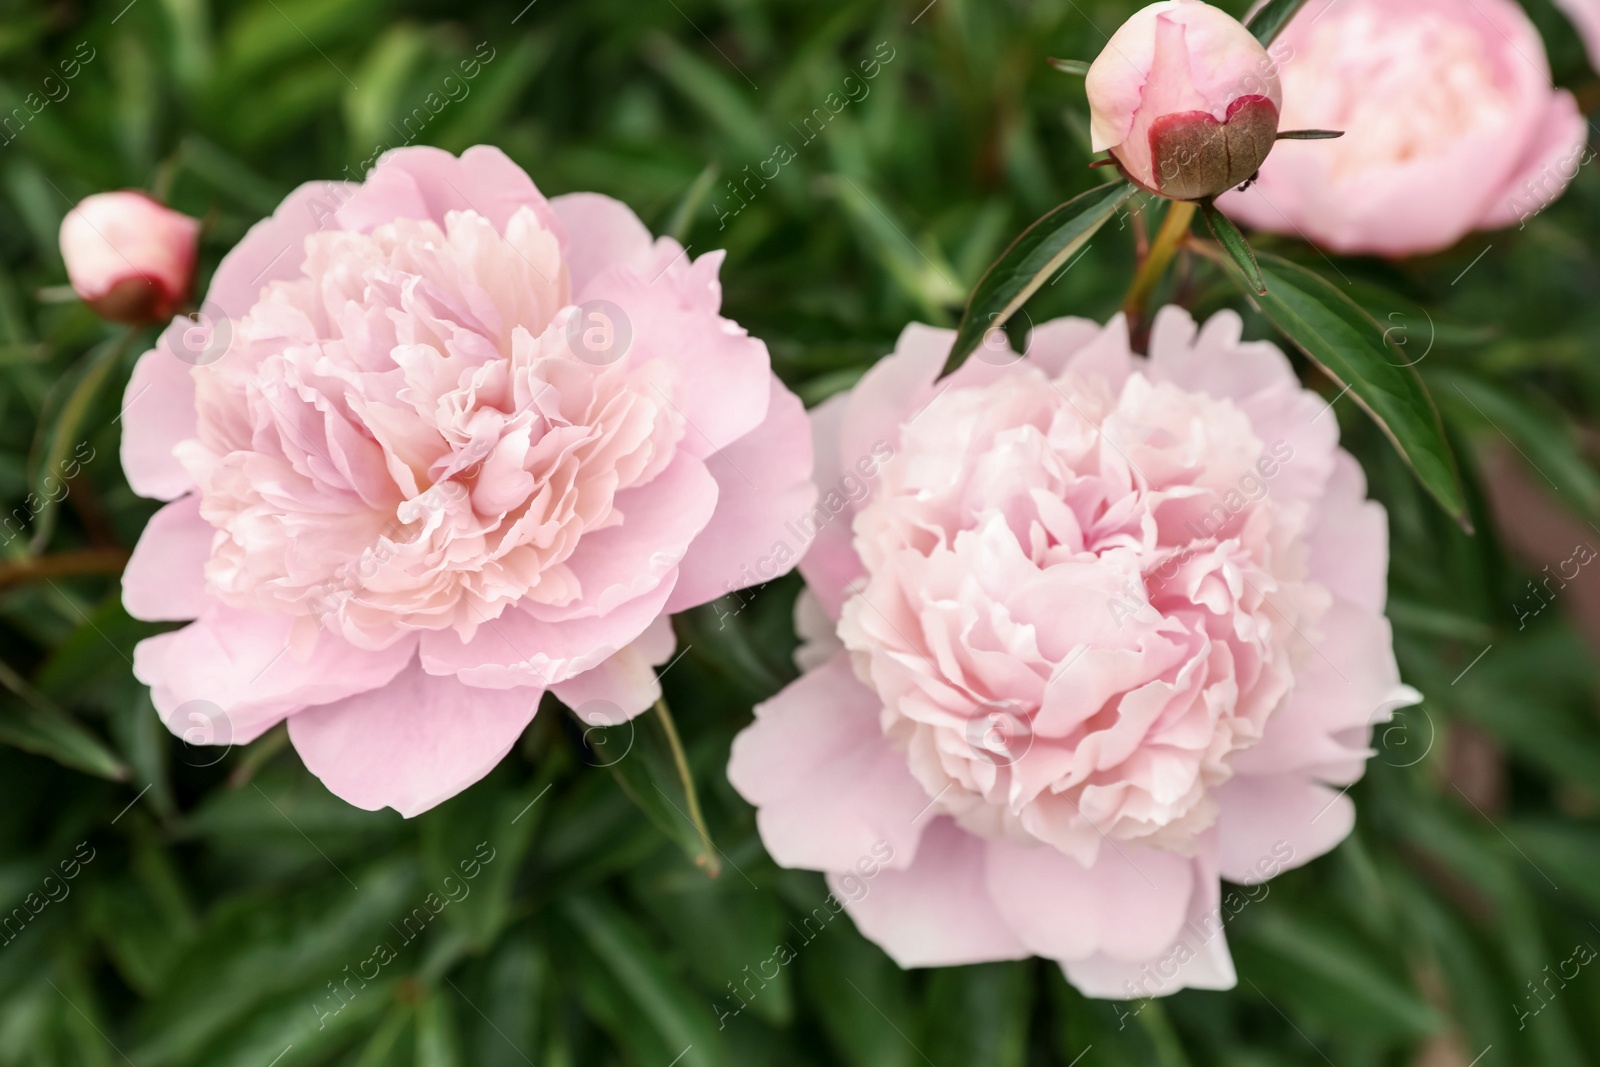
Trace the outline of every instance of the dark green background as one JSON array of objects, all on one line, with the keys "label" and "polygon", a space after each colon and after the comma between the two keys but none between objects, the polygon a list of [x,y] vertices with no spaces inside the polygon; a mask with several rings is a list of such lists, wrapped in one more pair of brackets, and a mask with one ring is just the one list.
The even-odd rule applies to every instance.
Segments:
[{"label": "dark green background", "polygon": [[[1090,58],[1133,5],[1083,0],[819,3],[814,0],[615,0],[384,4],[371,0],[116,0],[108,4],[0,4],[0,106],[16,106],[85,41],[96,57],[0,151],[0,503],[12,509],[80,444],[95,451],[63,502],[0,554],[0,906],[17,907],[85,843],[70,890],[0,948],[0,1065],[264,1067],[310,1065],[724,1064],[1145,1065],[1575,1065],[1600,1061],[1600,981],[1589,967],[1519,1029],[1529,989],[1600,934],[1600,733],[1594,653],[1557,610],[1518,630],[1513,604],[1541,563],[1509,559],[1484,508],[1479,476],[1486,449],[1513,446],[1549,474],[1569,510],[1600,525],[1597,445],[1600,180],[1588,165],[1565,198],[1519,232],[1471,236],[1452,252],[1403,265],[1340,259],[1351,293],[1416,347],[1458,450],[1480,534],[1467,538],[1425,497],[1379,434],[1346,402],[1335,410],[1393,526],[1392,611],[1403,674],[1429,698],[1378,736],[1353,835],[1331,855],[1279,878],[1229,926],[1241,984],[1231,993],[1189,992],[1133,1011],[1082,999],[1043,961],[905,974],[840,917],[720,1030],[715,1007],[827,894],[821,876],[776,869],[723,773],[731,737],[788,678],[794,577],[771,584],[723,627],[710,609],[677,620],[684,656],[665,681],[722,854],[722,875],[709,880],[621,787],[647,788],[645,746],[608,772],[561,709],[547,705],[515,752],[484,782],[415,821],[349,808],[304,771],[280,732],[224,755],[183,746],[161,726],[127,662],[147,627],[120,611],[114,574],[52,575],[61,558],[102,560],[133,543],[154,505],[129,493],[116,461],[120,391],[138,350],[63,294],[56,228],[73,201],[96,190],[142,186],[206,221],[204,271],[299,181],[353,174],[483,41],[493,54],[469,88],[423,126],[418,144],[499,144],[550,194],[588,188],[623,198],[653,227],[702,251],[725,246],[726,311],[769,343],[778,373],[811,404],[853,382],[912,318],[949,324],[984,267],[1029,220],[1091,184],[1082,80],[1049,71],[1046,56]],[[1133,266],[1130,236],[1114,223],[1029,312],[1104,317],[1116,309]],[[471,887],[407,944],[392,929],[484,841],[494,853]],[[894,53],[869,88],[808,145],[792,129],[882,45]],[[1600,96],[1568,24],[1537,0],[1557,75],[1591,109]],[[1182,261],[1172,286],[1199,314],[1241,302],[1213,267]],[[727,184],[783,143],[796,158],[735,217]],[[386,938],[396,957],[335,1016],[330,988]],[[1323,257],[1291,241],[1259,242],[1326,272]],[[1467,750],[1485,756],[1471,782],[1457,781]]]}]

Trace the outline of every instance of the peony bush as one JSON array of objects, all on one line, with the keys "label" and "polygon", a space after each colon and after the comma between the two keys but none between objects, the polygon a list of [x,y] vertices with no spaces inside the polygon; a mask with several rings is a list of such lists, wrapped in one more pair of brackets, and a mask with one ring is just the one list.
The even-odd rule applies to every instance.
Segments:
[{"label": "peony bush", "polygon": [[1600,1045],[1592,938],[1600,751],[1596,314],[1596,0],[1301,0],[992,4],[377,5],[371,0],[126,4],[48,7],[8,20],[0,148],[0,757],[0,1064],[205,1067],[953,1065],[1588,1064]]}]

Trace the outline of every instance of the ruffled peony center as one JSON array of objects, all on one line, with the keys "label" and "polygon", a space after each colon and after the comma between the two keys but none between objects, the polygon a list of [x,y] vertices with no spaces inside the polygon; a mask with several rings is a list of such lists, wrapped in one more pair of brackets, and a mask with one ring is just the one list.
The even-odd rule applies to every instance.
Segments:
[{"label": "ruffled peony center", "polygon": [[515,602],[570,605],[585,594],[567,561],[587,533],[619,524],[616,494],[654,478],[672,458],[684,428],[673,402],[677,375],[665,361],[594,360],[574,344],[568,275],[557,238],[525,207],[500,231],[474,211],[450,212],[443,227],[427,220],[397,220],[367,232],[319,232],[307,238],[301,276],[269,285],[235,330],[225,358],[195,369],[199,437],[179,445],[178,455],[200,488],[202,515],[219,530],[206,571],[209,591],[231,605],[330,623],[364,647],[382,646],[409,630],[453,628],[465,638]]},{"label": "ruffled peony center", "polygon": [[1027,366],[983,386],[948,389],[903,428],[901,446],[854,525],[855,545],[867,574],[843,609],[839,631],[860,675],[884,700],[883,729],[901,748],[936,809],[952,814],[972,833],[1053,846],[1090,863],[1104,838],[1136,840],[1186,853],[1216,814],[1209,790],[1229,777],[1229,755],[1254,744],[1293,686],[1297,631],[1312,626],[1329,601],[1326,591],[1306,579],[1305,504],[1273,495],[1271,482],[1294,457],[1287,442],[1261,442],[1237,406],[1133,374],[1120,389],[1070,373],[1054,380]]}]

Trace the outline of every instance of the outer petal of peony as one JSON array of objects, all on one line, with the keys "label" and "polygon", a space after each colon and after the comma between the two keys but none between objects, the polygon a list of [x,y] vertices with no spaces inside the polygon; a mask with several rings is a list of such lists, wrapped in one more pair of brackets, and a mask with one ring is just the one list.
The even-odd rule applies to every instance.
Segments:
[{"label": "outer petal of peony", "polygon": [[864,893],[853,893],[837,874],[829,873],[829,883],[835,898],[842,900],[861,931],[880,945],[902,967],[956,966],[973,963],[1024,958],[1031,952],[1005,921],[989,893],[985,879],[985,842],[959,829],[950,819],[934,819],[924,832],[915,862],[904,870],[881,870],[866,886]]},{"label": "outer petal of peony", "polygon": [[290,738],[309,770],[344,800],[369,811],[391,806],[407,818],[422,813],[482,778],[507,754],[534,715],[544,691],[530,687],[491,691],[470,687],[453,678],[428,675],[414,662],[388,685],[303,711],[289,718]]},{"label": "outer petal of peony", "polygon": [[840,653],[755,709],[760,730],[747,730],[735,740],[728,769],[730,780],[746,800],[758,807],[758,824],[769,851],[783,865],[846,872],[881,843],[890,850],[889,865],[903,869],[914,860],[926,820],[916,818],[928,808],[926,795],[877,726],[878,702],[873,692],[852,676],[847,657]]},{"label": "outer petal of peony", "polygon": [[[153,519],[124,577],[127,607],[142,618],[197,622],[139,645],[137,669],[174,731],[196,713],[221,722],[215,741],[245,741],[288,716],[295,745],[330,789],[359,805],[417,813],[470,785],[508,751],[548,688],[569,704],[637,715],[661,695],[654,673],[674,647],[667,615],[745,584],[739,563],[769,556],[776,531],[810,504],[810,430],[797,401],[772,375],[765,346],[720,314],[719,252],[691,260],[674,240],[655,240],[624,204],[588,193],[547,201],[526,174],[497,149],[478,146],[457,157],[431,147],[390,152],[362,183],[306,184],[247,235],[216,270],[200,324],[180,318],[138,363],[125,399],[123,459],[135,491],[172,502]],[[594,349],[580,333],[595,306],[622,324],[615,347]]]},{"label": "outer petal of peony", "polygon": [[[1350,832],[1354,807],[1341,791],[1363,773],[1372,727],[1419,696],[1400,682],[1382,613],[1388,543],[1382,507],[1367,500],[1359,466],[1337,447],[1337,424],[1273,345],[1242,341],[1239,317],[1223,312],[1199,327],[1184,311],[1164,308],[1154,322],[1148,359],[1130,353],[1125,325],[1062,320],[1036,327],[1027,358],[1006,366],[975,360],[935,387],[952,335],[918,326],[848,394],[812,412],[820,511],[853,459],[880,443],[886,458],[866,488],[822,525],[802,566],[812,589],[796,606],[802,676],[766,705],[736,741],[729,777],[754,806],[765,844],[781,864],[821,869],[864,933],[905,966],[945,965],[1039,954],[1058,960],[1073,983],[1091,996],[1140,997],[1234,984],[1223,925],[1243,904],[1221,895],[1221,877],[1255,883],[1325,852]],[[893,842],[896,865],[905,861],[884,791],[904,789],[896,803],[926,827],[910,861],[865,878],[854,862],[871,842]]]}]

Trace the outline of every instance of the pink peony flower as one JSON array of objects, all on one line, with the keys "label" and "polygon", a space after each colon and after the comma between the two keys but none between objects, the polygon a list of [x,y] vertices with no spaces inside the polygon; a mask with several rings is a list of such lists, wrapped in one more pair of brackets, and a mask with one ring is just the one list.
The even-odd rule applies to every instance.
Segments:
[{"label": "pink peony flower", "polygon": [[88,196],[66,215],[60,229],[60,250],[74,291],[101,316],[114,322],[143,323],[169,319],[188,294],[193,280],[199,224],[195,219],[166,208],[141,191],[121,191]]},{"label": "pink peony flower", "polygon": [[1218,202],[1233,218],[1262,229],[1299,235],[1340,252],[1399,256],[1445,249],[1474,229],[1495,229],[1523,221],[1554,201],[1584,161],[1586,124],[1569,92],[1553,90],[1546,55],[1537,31],[1515,0],[1318,0],[1303,7],[1279,39],[1285,127],[1342,129],[1340,140],[1281,143],[1250,190],[1228,194]]},{"label": "pink peony flower", "polygon": [[[1235,982],[1222,925],[1219,878],[1254,884],[1329,850],[1351,830],[1354,808],[1343,789],[1363,774],[1371,725],[1421,697],[1399,681],[1384,609],[1387,525],[1354,460],[1338,448],[1336,422],[1272,344],[1240,342],[1240,318],[1220,312],[1200,332],[1185,312],[1168,307],[1155,318],[1148,359],[1131,355],[1124,322],[1052,321],[1034,330],[1028,360],[1002,367],[975,360],[936,385],[953,333],[914,325],[856,388],[812,412],[821,484],[879,445],[893,449],[870,495],[821,531],[800,566],[811,587],[797,611],[804,675],[762,706],[734,743],[729,778],[754,806],[766,848],[781,865],[823,870],[862,930],[903,966],[950,965],[1040,955],[1059,960],[1072,983],[1091,996],[1141,997]],[[893,857],[863,893],[850,870],[887,850]]]},{"label": "pink peony flower", "polygon": [[1110,152],[1126,176],[1149,190],[1174,199],[1196,199],[1216,195],[1249,179],[1274,146],[1281,98],[1275,63],[1250,31],[1226,13],[1199,0],[1163,0],[1140,9],[1115,32],[1087,72],[1086,89],[1091,115],[1092,149]]},{"label": "pink peony flower", "polygon": [[1583,42],[1591,65],[1596,71],[1600,71],[1600,0],[1555,0],[1555,4],[1575,26]]},{"label": "pink peony flower", "polygon": [[489,772],[523,732],[546,689],[574,708],[603,701],[605,725],[642,711],[660,695],[652,670],[674,647],[666,615],[725,594],[742,562],[779,539],[782,525],[811,504],[809,432],[801,404],[771,373],[765,345],[719,314],[718,252],[690,261],[676,241],[652,237],[625,205],[584,192],[545,200],[524,172],[493,147],[453,155],[416,147],[389,153],[362,184],[305,184],[219,265],[200,326],[180,318],[138,363],[127,392],[122,461],[135,492],[170,501],[150,522],[124,574],[124,604],[140,619],[195,621],[138,645],[135,666],[169,727],[203,743],[246,742],[282,720],[306,764],[334,792],[360,808],[392,807],[409,817],[448,798]]}]

